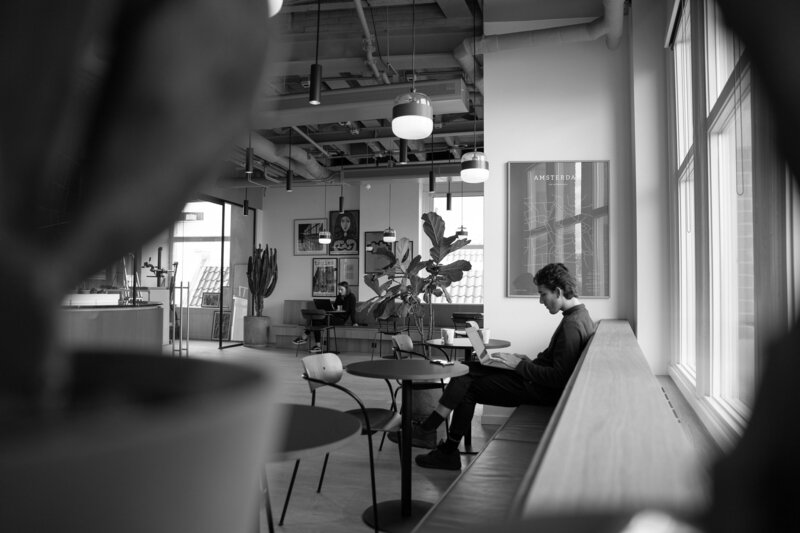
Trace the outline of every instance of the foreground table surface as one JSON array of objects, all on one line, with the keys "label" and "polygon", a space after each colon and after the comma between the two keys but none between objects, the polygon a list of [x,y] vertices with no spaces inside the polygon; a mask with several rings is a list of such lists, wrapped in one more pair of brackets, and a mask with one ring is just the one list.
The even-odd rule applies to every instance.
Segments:
[{"label": "foreground table surface", "polygon": [[[378,518],[380,530],[392,533],[403,533],[411,531],[433,503],[411,499],[411,443],[412,385],[414,380],[425,380],[451,378],[467,374],[469,370],[467,366],[460,363],[444,366],[432,363],[424,359],[404,359],[402,360],[375,360],[352,363],[346,367],[347,372],[356,376],[381,379],[402,379],[402,430],[401,463],[401,499],[378,502]],[[373,509],[370,505],[362,515],[363,520],[374,528],[374,516]]]}]

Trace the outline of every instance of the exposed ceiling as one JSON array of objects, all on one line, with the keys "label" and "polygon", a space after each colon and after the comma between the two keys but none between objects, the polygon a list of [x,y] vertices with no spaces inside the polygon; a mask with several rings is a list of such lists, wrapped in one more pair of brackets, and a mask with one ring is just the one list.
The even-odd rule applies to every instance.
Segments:
[{"label": "exposed ceiling", "polygon": [[[320,0],[319,55],[323,76],[321,105],[313,106],[308,103],[309,70],[316,54],[317,0],[284,0],[283,8],[275,19],[282,32],[277,57],[282,58],[272,69],[252,135],[231,158],[232,166],[226,180],[228,186],[248,186],[243,173],[246,143],[251,142],[256,155],[256,181],[274,187],[283,185],[290,157],[297,184],[337,179],[342,168],[348,179],[426,176],[433,160],[438,174],[456,174],[461,154],[483,146],[483,117],[482,73],[484,34],[497,34],[601,23],[609,3],[621,4],[624,0],[487,0],[485,5],[477,0],[416,0],[413,11],[415,36],[412,43],[412,0]],[[393,98],[410,90],[413,71],[418,91],[428,94],[433,103],[435,125],[432,138],[408,143],[408,164],[399,165],[399,140],[390,132]],[[478,53],[473,54],[473,31]]]}]

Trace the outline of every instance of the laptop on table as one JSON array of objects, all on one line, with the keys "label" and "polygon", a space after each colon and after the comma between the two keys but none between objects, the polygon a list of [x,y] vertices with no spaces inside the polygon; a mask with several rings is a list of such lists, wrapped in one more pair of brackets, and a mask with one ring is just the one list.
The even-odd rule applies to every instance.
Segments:
[{"label": "laptop on table", "polygon": [[322,298],[324,299],[313,299],[316,309],[326,311],[335,311],[331,300]]},{"label": "laptop on table", "polygon": [[479,362],[483,365],[508,370],[512,370],[511,368],[500,361],[492,358],[492,355],[488,353],[488,352],[480,334],[476,328],[468,325],[465,330],[467,336],[477,356]]}]

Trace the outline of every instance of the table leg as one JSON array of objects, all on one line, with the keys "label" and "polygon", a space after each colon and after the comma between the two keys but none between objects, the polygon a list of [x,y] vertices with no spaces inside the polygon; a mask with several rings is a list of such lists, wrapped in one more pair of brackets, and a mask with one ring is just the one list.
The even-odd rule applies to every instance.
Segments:
[{"label": "table leg", "polygon": [[412,428],[412,380],[402,380],[402,437],[401,441],[402,445],[401,462],[401,512],[402,516],[410,516],[411,512],[411,476]]}]

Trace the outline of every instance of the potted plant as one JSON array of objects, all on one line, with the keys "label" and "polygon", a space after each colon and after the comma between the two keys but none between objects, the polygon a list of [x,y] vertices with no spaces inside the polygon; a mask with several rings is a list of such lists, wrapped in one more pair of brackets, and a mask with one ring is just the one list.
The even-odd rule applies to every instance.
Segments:
[{"label": "potted plant", "polygon": [[268,343],[270,320],[270,316],[262,316],[264,299],[270,296],[275,288],[278,276],[277,253],[276,248],[270,249],[267,244],[263,250],[260,243],[248,260],[247,274],[248,284],[251,295],[254,315],[244,317],[244,345],[249,346],[264,346]]},{"label": "potted plant", "polygon": [[[410,241],[404,237],[396,242],[394,254],[391,250],[379,247],[374,252],[388,257],[389,263],[379,274],[368,274],[363,277],[365,282],[377,295],[359,305],[359,310],[366,310],[377,318],[387,318],[395,315],[403,318],[410,317],[421,338],[428,339],[432,338],[435,320],[433,302],[434,297],[444,297],[449,303],[452,301],[447,289],[452,284],[462,279],[465,272],[472,269],[470,261],[460,260],[445,264],[444,260],[448,255],[470,243],[468,239],[460,239],[455,235],[445,236],[445,222],[436,212],[429,212],[422,215],[423,229],[432,244],[430,251],[430,259],[423,261],[421,255],[411,256]],[[424,321],[427,310],[428,325],[426,333]]]},{"label": "potted plant", "polygon": [[61,299],[72,287],[167,228],[237,138],[246,132],[262,73],[270,30],[264,2],[200,0],[148,2],[60,2],[53,0],[8,0],[0,6],[0,47],[15,53],[0,56],[0,217],[0,238],[6,253],[0,255],[0,273],[12,305],[4,306],[0,328],[4,344],[0,360],[0,512],[3,531],[21,533],[60,530],[87,533],[179,532],[208,533],[252,531],[258,510],[258,478],[271,441],[282,432],[275,424],[277,384],[267,371],[206,360],[137,353],[68,353],[58,338]]}]

